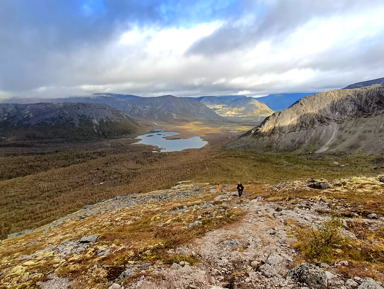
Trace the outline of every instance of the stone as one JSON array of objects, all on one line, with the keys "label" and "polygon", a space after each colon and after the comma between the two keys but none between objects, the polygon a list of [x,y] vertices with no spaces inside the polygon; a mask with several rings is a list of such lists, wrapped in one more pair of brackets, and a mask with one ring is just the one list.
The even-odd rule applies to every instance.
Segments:
[{"label": "stone", "polygon": [[311,264],[304,263],[299,265],[293,269],[288,272],[287,278],[299,283],[304,283],[311,288],[316,289],[326,289],[328,284],[327,277],[324,271],[320,268],[316,266]]},{"label": "stone", "polygon": [[376,282],[372,279],[371,278],[367,278],[367,280],[366,278],[358,288],[359,289],[383,289],[383,287],[381,286]]},{"label": "stone", "polygon": [[326,182],[314,182],[308,186],[315,189],[329,189],[330,187],[330,185]]},{"label": "stone", "polygon": [[325,271],[326,276],[328,280],[332,279],[337,277],[337,276],[328,271]]},{"label": "stone", "polygon": [[326,263],[321,263],[320,266],[321,268],[325,268],[326,269],[331,268],[329,267],[331,266]]},{"label": "stone", "polygon": [[356,288],[360,285],[352,279],[348,279],[345,283],[346,287],[349,288]]},{"label": "stone", "polygon": [[377,219],[378,218],[377,214],[373,213],[371,213],[367,215],[367,218],[370,219]]},{"label": "stone", "polygon": [[115,283],[111,285],[108,289],[121,289],[122,288],[119,284]]},{"label": "stone", "polygon": [[71,284],[68,280],[67,278],[57,276],[56,274],[51,274],[47,276],[49,280],[45,282],[37,282],[37,285],[42,289],[58,289],[71,288]]},{"label": "stone", "polygon": [[240,243],[238,239],[233,239],[229,240],[226,240],[220,243],[220,245],[229,247],[233,248],[237,248],[241,247]]},{"label": "stone", "polygon": [[345,267],[349,266],[349,262],[345,260],[341,261],[340,261],[336,264],[342,266],[347,266]]},{"label": "stone", "polygon": [[173,263],[170,268],[174,270],[178,270],[182,268],[182,266],[176,263]]},{"label": "stone", "polygon": [[268,230],[267,233],[271,235],[275,235],[276,234],[276,230],[272,228],[273,229]]},{"label": "stone", "polygon": [[306,181],[306,182],[311,183],[313,183],[317,181],[313,178],[308,178]]},{"label": "stone", "polygon": [[251,266],[254,268],[258,268],[263,264],[259,261],[255,260],[251,262]]},{"label": "stone", "polygon": [[189,223],[189,227],[196,227],[202,225],[202,222],[200,221],[196,221],[194,222],[190,224]]},{"label": "stone", "polygon": [[99,237],[99,235],[97,234],[92,234],[94,235],[87,236],[83,236],[80,240],[79,242],[82,243],[96,243]]},{"label": "stone", "polygon": [[357,276],[356,276],[352,279],[359,284],[361,284],[363,281],[363,279]]},{"label": "stone", "polygon": [[269,278],[273,277],[278,276],[277,272],[276,271],[271,265],[267,264],[264,264],[258,268],[258,271],[264,276]]}]

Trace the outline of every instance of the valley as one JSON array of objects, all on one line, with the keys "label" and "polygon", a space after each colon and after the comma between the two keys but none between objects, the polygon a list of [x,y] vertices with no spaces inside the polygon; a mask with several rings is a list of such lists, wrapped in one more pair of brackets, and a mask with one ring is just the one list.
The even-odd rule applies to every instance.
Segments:
[{"label": "valley", "polygon": [[[0,143],[0,263],[1,275],[0,288],[153,288],[249,288],[298,288],[297,283],[303,282],[311,288],[339,288],[343,284],[349,288],[363,288],[369,277],[384,283],[383,215],[384,161],[381,149],[382,85],[320,93],[303,98],[288,109],[267,116],[257,112],[264,121],[241,110],[235,111],[240,115],[228,117],[225,105],[254,101],[241,97],[228,96],[224,101],[211,96],[212,111],[207,112],[192,100],[183,101],[169,96],[139,109],[158,113],[135,118],[104,103],[2,104],[2,133],[4,137]],[[201,148],[162,150],[163,145],[151,146],[138,143],[140,136],[155,141],[175,142],[198,138]],[[320,273],[321,285],[311,287],[311,280],[300,281],[299,273],[308,267]],[[159,110],[165,100],[169,102],[175,101],[180,113],[168,116],[168,108]],[[141,102],[136,96],[110,95],[100,97],[115,101],[128,98]],[[244,197],[238,198],[235,185],[240,181],[246,187]],[[185,109],[190,110],[188,117],[182,117]],[[208,117],[203,119],[201,111]]]}]

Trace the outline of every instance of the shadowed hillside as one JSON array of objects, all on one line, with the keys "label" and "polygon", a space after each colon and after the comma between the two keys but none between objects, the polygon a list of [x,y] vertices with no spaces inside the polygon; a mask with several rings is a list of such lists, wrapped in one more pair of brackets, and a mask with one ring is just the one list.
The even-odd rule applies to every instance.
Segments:
[{"label": "shadowed hillside", "polygon": [[27,141],[40,140],[48,140],[52,141],[65,140],[85,140],[114,137],[122,135],[128,135],[134,133],[139,126],[136,122],[125,114],[107,105],[99,104],[69,103],[38,103],[36,104],[0,104],[0,134],[3,142],[29,140]]}]

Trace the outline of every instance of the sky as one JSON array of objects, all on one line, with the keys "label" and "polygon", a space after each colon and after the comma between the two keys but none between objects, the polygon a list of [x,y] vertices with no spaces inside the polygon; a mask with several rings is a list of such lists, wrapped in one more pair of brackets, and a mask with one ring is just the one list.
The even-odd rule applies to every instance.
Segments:
[{"label": "sky", "polygon": [[341,88],[355,82],[384,77],[384,0],[376,0],[193,0],[0,0],[0,99],[14,96],[36,98],[87,95],[94,93],[121,93],[145,96],[157,96],[167,94],[184,96],[243,94],[251,96],[260,96],[273,93],[310,92]]}]

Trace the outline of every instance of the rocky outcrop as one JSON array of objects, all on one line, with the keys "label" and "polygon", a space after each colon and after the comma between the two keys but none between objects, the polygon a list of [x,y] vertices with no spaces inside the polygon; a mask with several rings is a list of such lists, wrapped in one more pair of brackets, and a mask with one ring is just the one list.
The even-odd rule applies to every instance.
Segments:
[{"label": "rocky outcrop", "polygon": [[328,280],[325,271],[318,267],[311,264],[306,264],[304,263],[291,270],[288,274],[288,278],[292,279],[297,282],[299,283],[303,283],[314,289],[325,289],[327,288]]},{"label": "rocky outcrop", "polygon": [[350,90],[335,90],[309,96],[300,100],[287,109],[273,114],[257,127],[228,146],[234,148],[249,149],[259,151],[298,151],[310,153],[315,152],[321,153],[326,152],[355,152],[361,150],[368,153],[384,153],[384,130],[383,126],[384,120],[384,86],[375,85],[373,86]]}]

